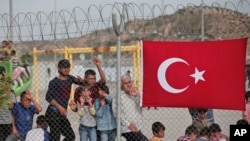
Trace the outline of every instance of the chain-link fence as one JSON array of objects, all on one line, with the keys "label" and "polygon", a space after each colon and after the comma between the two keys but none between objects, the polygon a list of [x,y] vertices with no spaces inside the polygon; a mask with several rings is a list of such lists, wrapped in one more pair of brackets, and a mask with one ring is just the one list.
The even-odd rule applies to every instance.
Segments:
[{"label": "chain-link fence", "polygon": [[[112,26],[112,13],[116,13],[117,17],[117,22],[122,33],[121,36],[121,76],[130,71],[132,81],[135,86],[141,87],[140,81],[141,77],[140,62],[140,56],[138,52],[139,45],[138,41],[143,39],[150,40],[201,40],[201,38],[208,40],[248,37],[250,30],[250,19],[244,9],[250,9],[249,0],[241,0],[236,4],[229,2],[223,4],[215,3],[208,5],[205,4],[203,9],[204,15],[204,37],[201,37],[202,22],[201,21],[201,7],[191,3],[187,5],[179,5],[176,7],[170,4],[165,4],[164,6],[143,4],[139,5],[122,3],[109,4],[98,7],[92,5],[87,11],[79,7],[74,8],[71,12],[64,10],[47,14],[43,12],[33,13],[20,13],[14,16],[14,35],[12,38],[19,57],[26,52],[31,52],[35,48],[32,54],[34,58],[34,62],[27,62],[30,66],[32,74],[32,84],[30,89],[34,97],[43,108],[41,114],[45,114],[49,104],[45,99],[49,83],[54,77],[58,76],[57,62],[65,57],[70,60],[72,66],[70,71],[72,75],[84,78],[84,72],[88,69],[94,69],[97,73],[97,80],[99,80],[100,76],[92,58],[96,56],[101,59],[102,68],[105,73],[108,86],[110,90],[110,94],[116,99],[118,85],[117,78],[117,60],[116,47],[117,39]],[[185,130],[192,122],[192,118],[189,112],[188,108],[172,108],[146,107],[142,109],[142,126],[141,131],[147,138],[151,138],[153,135],[151,127],[154,122],[159,121],[165,126],[165,136],[163,140],[172,141],[185,134]],[[229,135],[229,124],[235,124],[242,116],[242,111],[226,110],[220,110],[214,109],[213,114],[215,122],[219,124],[224,134]],[[0,40],[6,40],[10,39],[9,14],[0,14]],[[79,126],[79,115],[73,111],[68,107],[67,111],[67,115],[76,136],[76,140],[80,140],[78,128]],[[37,116],[35,116],[33,126],[36,126],[35,120]],[[130,109],[132,105],[127,105],[128,110]],[[77,88],[77,85],[73,85],[73,89]],[[131,118],[138,118],[130,114]],[[63,125],[58,125],[59,129]],[[120,134],[116,136],[120,139]],[[125,140],[123,136],[122,140]]]}]

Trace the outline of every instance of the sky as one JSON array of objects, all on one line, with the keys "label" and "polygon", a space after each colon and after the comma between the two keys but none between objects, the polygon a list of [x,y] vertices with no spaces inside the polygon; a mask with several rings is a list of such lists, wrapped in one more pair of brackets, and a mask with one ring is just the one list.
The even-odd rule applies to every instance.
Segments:
[{"label": "sky", "polygon": [[[217,7],[225,7],[230,9],[239,11],[250,15],[250,0],[12,0],[13,18],[20,20],[22,19],[24,14],[31,12],[35,14],[35,15],[41,11],[48,15],[52,12],[55,11],[59,12],[63,10],[67,10],[71,14],[75,7],[79,7],[86,12],[90,6],[102,7],[102,9],[105,5],[117,3],[133,3],[139,6],[145,2],[150,8],[145,8],[145,14],[147,10],[153,10],[151,9],[154,5],[158,5],[162,9],[167,5],[171,5],[175,10],[183,8],[183,6],[192,5],[200,5],[203,1],[205,5]],[[7,34],[7,30],[4,26],[7,24],[3,21],[6,17],[4,18],[1,17],[2,16],[10,13],[10,0],[0,0],[0,18],[0,22],[4,22],[3,27],[0,26],[0,39],[4,38],[5,40]],[[24,37],[30,38],[30,30],[23,27],[20,32],[22,35],[22,40],[26,40]],[[65,38],[65,32],[64,27],[59,27],[58,25],[56,32],[60,32],[57,36],[57,38],[63,38],[59,36],[61,35]],[[90,11],[91,19],[97,18],[98,21],[99,15],[95,15],[99,13],[97,13],[96,9]],[[102,14],[103,18],[110,17],[110,13],[109,9],[103,9]],[[43,34],[47,34],[51,35],[51,30],[45,30],[51,28],[46,27]],[[171,11],[163,11],[169,14],[176,11],[171,10],[168,6],[167,9]],[[68,32],[75,30],[75,26],[68,26],[70,31]],[[31,32],[36,34],[40,33],[40,29],[36,28],[37,30]],[[82,13],[77,11],[76,14],[77,19],[81,17],[85,16],[77,16]],[[157,11],[153,13],[156,17],[158,12],[160,16],[159,11]],[[98,22],[92,26],[97,26]],[[18,14],[21,18],[16,17]],[[240,6],[239,10],[236,9]],[[108,8],[113,6],[107,6]],[[40,34],[36,36],[40,37]],[[244,7],[241,6],[244,5]],[[90,7],[93,8],[95,7]],[[23,24],[25,23],[20,23]],[[16,36],[18,35],[13,35]],[[49,38],[50,40],[50,35]],[[119,23],[119,19],[118,20]]]},{"label": "sky", "polygon": [[[150,5],[158,4],[156,5],[170,4],[174,6],[175,7],[179,4],[187,5],[189,3],[195,4],[199,5],[202,1],[202,0],[13,0],[13,14],[15,15],[20,12],[25,12],[23,13],[31,12],[38,13],[36,12],[42,11],[46,13],[50,13],[52,11],[59,11],[65,9],[69,11],[73,10],[74,8],[78,6],[82,8],[87,10],[90,5],[94,5],[98,6],[108,4],[112,4],[116,2],[123,3],[131,3],[129,2],[135,3],[139,5],[142,3],[147,3]],[[210,5],[215,2],[219,4],[223,7],[224,7],[225,2],[228,2],[228,6],[232,8],[231,3],[234,3],[237,7],[237,3],[242,0],[204,0],[203,0],[204,2],[205,4]],[[0,14],[9,13],[9,2],[10,0],[1,0],[0,3]],[[250,0],[243,0],[243,1],[247,1],[249,2],[244,4],[249,6],[247,7],[250,7]],[[248,8],[248,13],[250,10],[250,8]]]}]

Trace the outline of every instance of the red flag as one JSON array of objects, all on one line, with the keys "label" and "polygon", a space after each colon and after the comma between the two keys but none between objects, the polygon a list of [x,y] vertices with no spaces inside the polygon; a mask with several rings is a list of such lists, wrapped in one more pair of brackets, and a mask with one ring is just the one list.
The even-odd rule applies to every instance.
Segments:
[{"label": "red flag", "polygon": [[244,98],[245,90],[245,72],[246,50],[247,38],[242,39],[226,40],[213,41],[181,42],[143,41],[142,45],[143,67],[143,86],[142,107],[187,107],[227,109],[241,110],[245,110],[245,102]]}]

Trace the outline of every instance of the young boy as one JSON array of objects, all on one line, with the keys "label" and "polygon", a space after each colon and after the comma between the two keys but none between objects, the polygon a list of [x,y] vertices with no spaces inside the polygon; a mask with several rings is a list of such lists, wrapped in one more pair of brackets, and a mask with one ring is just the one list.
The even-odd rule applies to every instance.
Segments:
[{"label": "young boy", "polygon": [[100,98],[97,98],[95,102],[96,115],[97,129],[100,133],[101,139],[101,141],[115,141],[116,135],[116,122],[115,118],[113,114],[112,107],[112,101],[113,99],[111,95],[109,95],[109,88],[105,85],[99,85],[99,92]]},{"label": "young boy", "polygon": [[80,141],[87,141],[89,138],[89,141],[96,141],[96,122],[95,117],[94,117],[96,113],[95,108],[93,104],[93,100],[90,96],[91,92],[90,91],[90,86],[86,84],[79,87],[79,91],[81,95],[77,101],[73,100],[70,101],[70,104],[69,104],[72,111],[77,112],[80,117],[79,133],[80,137]]},{"label": "young boy", "polygon": [[31,130],[27,133],[25,141],[48,141],[50,140],[49,133],[47,130],[48,126],[47,121],[46,123],[46,119],[44,115],[39,115],[36,120],[37,126],[38,127]]},{"label": "young boy", "polygon": [[187,127],[185,131],[185,135],[178,138],[177,141],[194,141],[197,137],[199,132],[197,128],[195,126],[191,125]]},{"label": "young boy", "polygon": [[155,122],[152,124],[152,128],[153,136],[150,140],[151,141],[162,141],[161,137],[162,139],[165,135],[165,126],[160,122]]},{"label": "young boy", "polygon": [[[33,120],[34,114],[37,114],[41,112],[42,110],[41,106],[39,105],[31,95],[29,91],[24,91],[21,95],[21,102],[16,102],[12,110],[12,135],[11,135],[5,140],[12,139],[19,139],[22,141],[26,140],[25,139],[25,137],[28,131],[32,129]],[[34,104],[34,105],[30,103],[33,102]]]}]

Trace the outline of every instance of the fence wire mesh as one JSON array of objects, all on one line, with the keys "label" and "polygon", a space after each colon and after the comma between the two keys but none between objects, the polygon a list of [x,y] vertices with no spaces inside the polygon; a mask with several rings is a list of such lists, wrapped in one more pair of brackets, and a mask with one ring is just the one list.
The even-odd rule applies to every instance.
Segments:
[{"label": "fence wire mesh", "polygon": [[[139,5],[132,3],[116,3],[101,6],[91,5],[88,10],[76,7],[71,11],[66,10],[54,11],[48,14],[44,12],[32,13],[19,13],[12,19],[14,24],[11,27],[9,21],[10,16],[8,13],[0,14],[0,40],[13,40],[19,57],[28,52],[33,52],[34,61],[28,62],[32,77],[32,83],[30,89],[34,98],[41,106],[43,110],[40,114],[44,115],[49,104],[45,99],[49,83],[54,77],[58,76],[57,62],[65,57],[70,60],[72,65],[71,70],[72,75],[84,78],[84,72],[88,69],[94,69],[97,73],[97,80],[99,80],[100,76],[96,67],[92,60],[95,55],[101,59],[102,68],[105,73],[111,96],[116,100],[117,90],[117,74],[117,53],[108,49],[117,44],[116,36],[113,30],[112,23],[112,13],[116,13],[118,26],[122,28],[121,41],[121,45],[131,47],[135,45],[139,46],[138,41],[143,39],[150,40],[201,40],[201,9],[200,5],[190,3],[187,5],[180,4],[176,7],[170,4],[165,4],[164,6],[143,4]],[[241,0],[236,4],[229,2],[225,2],[224,4],[214,3],[210,5],[204,5],[204,33],[205,40],[211,40],[248,37],[250,32],[250,19],[246,9],[250,9],[250,4],[249,0]],[[189,112],[188,108],[170,108],[146,107],[142,109],[142,125],[141,132],[149,139],[153,136],[152,129],[152,124],[157,121],[161,122],[165,127],[165,136],[163,140],[172,141],[185,134],[185,130],[192,122],[192,117]],[[139,65],[140,65],[140,57],[135,57],[135,52],[131,51],[121,51],[121,76],[130,71],[132,83],[140,89],[141,85],[138,80],[141,76]],[[221,110],[213,109],[214,121],[219,124],[224,134],[229,135],[229,124],[235,124],[240,119],[242,119],[242,111],[226,110]],[[79,129],[79,115],[67,107],[67,117],[70,122],[75,135],[75,140],[80,140]],[[65,54],[65,46],[73,49]],[[34,116],[33,128],[37,127],[35,121],[37,116]],[[10,38],[10,33],[13,26],[14,36]],[[116,138],[126,139],[118,134]],[[91,52],[87,50],[83,51],[84,48],[90,48]],[[128,109],[132,108],[131,105],[127,105]],[[77,85],[73,85],[73,89],[77,88]],[[35,140],[41,139],[38,135]],[[7,127],[0,131],[10,129]],[[56,125],[60,128],[63,125]],[[17,97],[18,101],[21,97]]]}]

